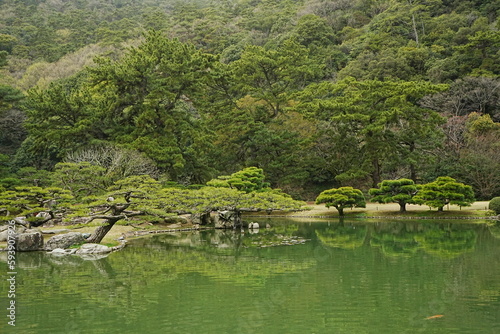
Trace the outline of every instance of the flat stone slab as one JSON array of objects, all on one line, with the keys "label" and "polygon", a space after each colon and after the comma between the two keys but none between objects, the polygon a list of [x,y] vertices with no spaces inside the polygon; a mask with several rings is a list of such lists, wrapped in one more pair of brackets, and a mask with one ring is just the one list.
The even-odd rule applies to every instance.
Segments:
[{"label": "flat stone slab", "polygon": [[41,230],[42,234],[57,234],[67,232],[71,230],[67,229],[56,229],[54,230]]}]

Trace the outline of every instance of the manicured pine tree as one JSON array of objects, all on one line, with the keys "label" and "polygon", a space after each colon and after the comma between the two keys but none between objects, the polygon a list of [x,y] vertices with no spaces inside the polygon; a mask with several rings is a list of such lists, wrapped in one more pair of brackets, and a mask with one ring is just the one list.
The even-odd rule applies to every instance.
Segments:
[{"label": "manicured pine tree", "polygon": [[439,177],[433,182],[422,185],[418,193],[413,199],[418,204],[424,204],[438,209],[438,211],[443,211],[444,206],[451,204],[461,206],[470,206],[475,200],[473,190],[471,186],[461,183],[450,177],[447,176],[443,177]]},{"label": "manicured pine tree", "polygon": [[366,207],[365,198],[361,190],[350,187],[341,187],[339,188],[335,188],[323,191],[316,199],[316,204],[324,204],[328,208],[331,206],[335,207],[338,210],[339,216],[344,216],[344,208]]},{"label": "manicured pine tree", "polygon": [[399,179],[397,180],[385,180],[378,184],[378,188],[373,188],[369,190],[369,194],[373,196],[371,200],[375,202],[382,203],[390,203],[392,202],[400,204],[400,212],[406,212],[406,203],[411,203],[413,197],[418,192],[417,186],[413,180],[407,179]]}]

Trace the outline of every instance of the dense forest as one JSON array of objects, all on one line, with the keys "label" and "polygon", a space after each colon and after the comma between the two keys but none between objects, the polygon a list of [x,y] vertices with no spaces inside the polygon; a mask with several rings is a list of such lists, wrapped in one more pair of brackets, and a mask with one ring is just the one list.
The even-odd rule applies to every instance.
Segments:
[{"label": "dense forest", "polygon": [[299,199],[312,199],[327,188],[349,186],[367,191],[384,180],[408,178],[421,185],[444,175],[473,186],[476,198],[489,199],[500,194],[500,2],[496,0],[224,0],[105,0],[3,0],[0,4],[0,189],[9,189],[21,184],[42,185],[70,163],[89,163],[101,169],[92,171],[116,180],[130,175],[148,174],[164,184],[192,186],[253,166],[263,170],[271,187],[281,189]]}]

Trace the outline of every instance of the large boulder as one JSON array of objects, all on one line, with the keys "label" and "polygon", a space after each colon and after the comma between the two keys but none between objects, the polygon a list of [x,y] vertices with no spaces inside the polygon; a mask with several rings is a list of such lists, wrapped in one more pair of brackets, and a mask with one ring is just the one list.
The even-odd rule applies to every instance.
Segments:
[{"label": "large boulder", "polygon": [[[8,224],[0,226],[0,242],[4,242],[8,241],[9,234],[10,235],[14,237],[19,233],[23,233],[26,229],[24,226],[20,225],[15,225]],[[14,227],[12,230],[12,226]]]},{"label": "large boulder", "polygon": [[0,242],[3,242],[8,241],[8,236],[9,232],[7,228],[8,228],[6,225],[4,229],[2,225],[2,227],[0,227]]},{"label": "large boulder", "polygon": [[25,227],[29,227],[29,223],[27,222],[25,217],[17,217],[12,220],[14,220],[16,225],[21,225]]},{"label": "large boulder", "polygon": [[248,229],[252,229],[251,230],[255,229],[259,229],[260,227],[258,223],[254,222],[250,222],[248,225]]},{"label": "large boulder", "polygon": [[77,255],[84,260],[98,260],[107,257],[114,249],[115,248],[105,246],[99,244],[89,243],[81,246],[74,254]]},{"label": "large boulder", "polygon": [[205,225],[211,224],[211,219],[209,211],[208,213],[195,213],[190,216],[192,224]]},{"label": "large boulder", "polygon": [[216,217],[215,218],[215,228],[224,229],[232,229],[237,228],[242,226],[241,215],[236,211],[219,211]]},{"label": "large boulder", "polygon": [[77,232],[70,232],[68,233],[56,235],[52,237],[46,242],[45,246],[45,250],[51,251],[58,248],[65,249],[75,245],[81,244],[85,242],[85,235],[81,233]]},{"label": "large boulder", "polygon": [[27,230],[23,233],[16,234],[16,251],[35,251],[42,250],[44,242],[43,236],[41,232],[36,230]]}]

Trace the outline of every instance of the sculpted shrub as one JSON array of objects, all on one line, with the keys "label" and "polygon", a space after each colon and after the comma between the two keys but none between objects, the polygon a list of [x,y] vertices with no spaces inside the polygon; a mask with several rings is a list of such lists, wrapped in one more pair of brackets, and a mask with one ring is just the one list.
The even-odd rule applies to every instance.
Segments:
[{"label": "sculpted shrub", "polygon": [[338,210],[339,216],[344,216],[344,208],[366,207],[365,198],[361,190],[350,187],[340,187],[339,189],[335,188],[323,191],[316,199],[316,204],[324,204],[328,208],[332,206]]},{"label": "sculpted shrub", "polygon": [[369,190],[369,194],[373,196],[372,201],[380,203],[387,203],[394,202],[400,204],[400,212],[406,212],[406,204],[411,202],[413,197],[417,192],[417,186],[413,180],[407,179],[400,179],[398,180],[385,180],[378,184],[378,188],[373,188]]},{"label": "sculpted shrub", "polygon": [[500,197],[496,197],[492,199],[491,199],[489,203],[489,209],[493,211],[497,214],[500,214]]},{"label": "sculpted shrub", "polygon": [[414,202],[421,205],[424,204],[433,207],[438,208],[438,211],[443,211],[443,207],[449,204],[461,206],[470,206],[475,201],[472,187],[456,181],[456,180],[450,177],[438,177],[434,182],[428,183],[421,186],[419,191],[416,196],[412,197]]}]

